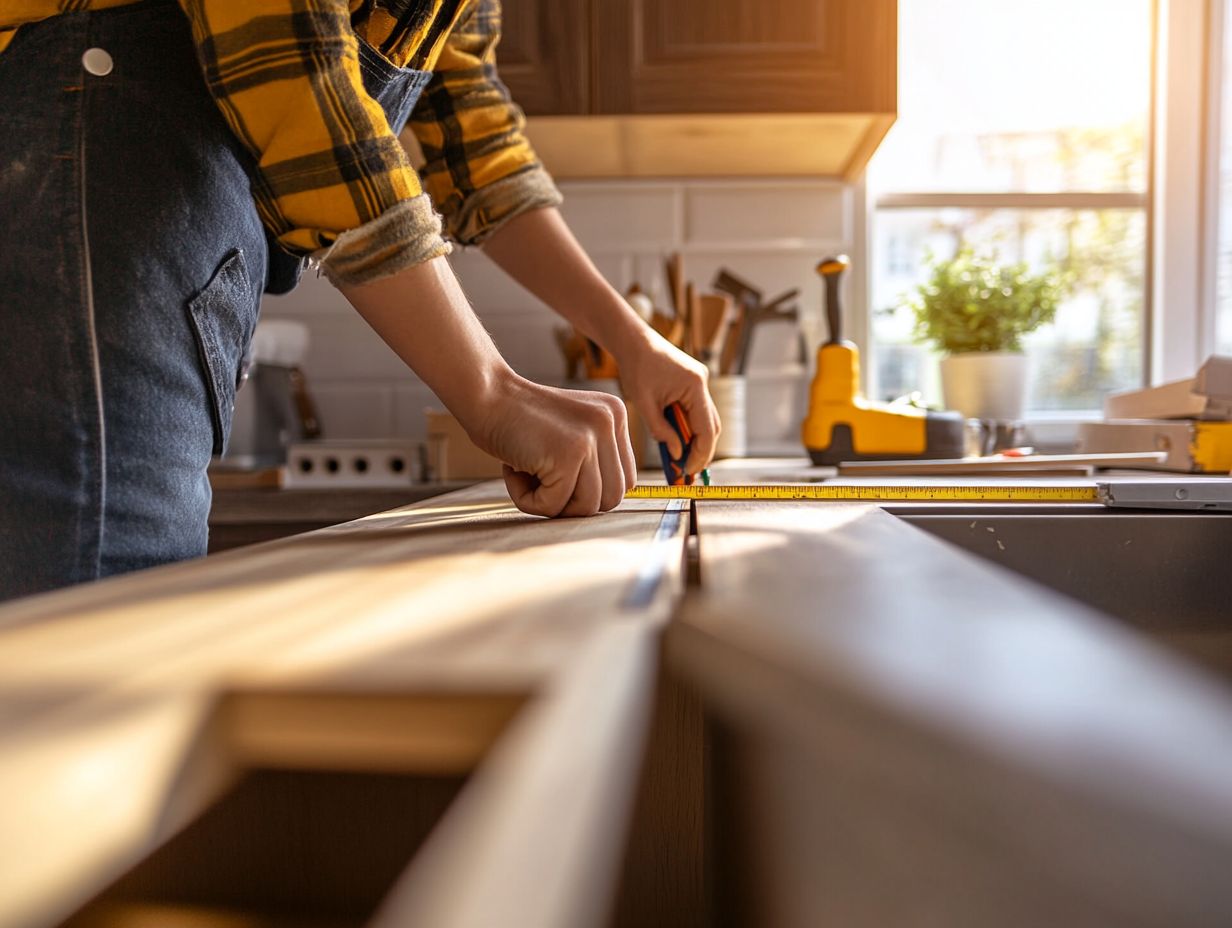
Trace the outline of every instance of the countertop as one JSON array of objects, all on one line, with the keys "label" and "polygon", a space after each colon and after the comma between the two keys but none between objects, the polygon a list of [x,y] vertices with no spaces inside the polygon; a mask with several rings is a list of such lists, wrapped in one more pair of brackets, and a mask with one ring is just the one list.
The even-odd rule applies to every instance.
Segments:
[{"label": "countertop", "polygon": [[401,488],[293,489],[270,488],[232,489],[214,489],[210,519],[212,525],[291,522],[316,522],[332,524],[353,520],[375,512],[390,510],[474,485],[475,481],[421,483]]},{"label": "countertop", "polygon": [[332,489],[272,488],[214,488],[209,521],[210,535],[209,550],[211,554],[250,544],[286,537],[354,520],[373,513],[391,510],[473,485],[475,481],[427,482],[398,488],[381,487]]},{"label": "countertop", "polygon": [[[1232,688],[1105,616],[936,540],[873,503],[701,503],[630,501],[599,519],[547,521],[517,513],[499,483],[487,483],[309,534],[13,603],[0,610],[0,927],[56,925],[208,807],[245,769],[276,767],[452,773],[470,778],[456,806],[399,881],[372,924],[604,924],[650,724],[655,678],[665,671],[689,680],[711,711],[733,726],[803,744],[830,734],[896,757],[889,780],[858,764],[837,777],[880,782],[876,803],[849,802],[861,822],[875,823],[887,795],[925,797],[929,827],[954,833],[945,861],[1011,860],[1039,868],[1022,897],[1025,912],[1062,882],[1070,896],[1127,924],[1217,924],[1232,907],[1226,868],[1232,845]],[[765,463],[715,470],[719,480],[800,479],[799,464]],[[939,899],[959,924],[976,923],[979,892],[961,900]],[[1226,549],[1201,569],[1225,570]],[[975,888],[994,876],[964,869]],[[535,832],[536,855],[525,854],[526,828]]]}]

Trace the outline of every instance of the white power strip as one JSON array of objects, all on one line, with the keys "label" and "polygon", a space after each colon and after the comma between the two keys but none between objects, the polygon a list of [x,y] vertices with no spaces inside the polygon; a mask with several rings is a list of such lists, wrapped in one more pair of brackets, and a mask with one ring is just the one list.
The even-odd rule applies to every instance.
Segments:
[{"label": "white power strip", "polygon": [[285,488],[316,489],[398,488],[413,485],[419,481],[421,444],[410,440],[326,440],[292,444],[288,451],[285,482]]}]

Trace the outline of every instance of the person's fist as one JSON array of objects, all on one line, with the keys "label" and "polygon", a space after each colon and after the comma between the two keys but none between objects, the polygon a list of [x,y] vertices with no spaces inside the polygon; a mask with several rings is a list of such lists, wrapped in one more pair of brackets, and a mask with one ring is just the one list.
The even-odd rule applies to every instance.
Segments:
[{"label": "person's fist", "polygon": [[514,504],[525,513],[547,516],[587,516],[615,508],[636,481],[636,468],[629,437],[625,407],[620,399],[603,393],[557,389],[519,380],[486,411],[472,436],[478,445],[504,463],[504,480]]}]

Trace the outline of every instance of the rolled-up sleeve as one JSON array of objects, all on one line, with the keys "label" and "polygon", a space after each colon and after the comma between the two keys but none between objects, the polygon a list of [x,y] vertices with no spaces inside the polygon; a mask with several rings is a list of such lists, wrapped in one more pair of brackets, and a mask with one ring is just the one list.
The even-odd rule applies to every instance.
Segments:
[{"label": "rolled-up sleeve", "polygon": [[279,245],[293,254],[325,253],[324,268],[335,282],[363,282],[448,252],[438,216],[379,105],[363,88],[356,40],[346,0],[245,0],[179,0],[190,21],[207,87],[235,135],[257,161],[251,188],[261,219]]},{"label": "rolled-up sleeve", "polygon": [[426,158],[420,174],[438,209],[444,214],[446,235],[462,244],[478,244],[511,218],[530,209],[560,204],[562,197],[524,135],[525,117],[497,75],[496,48],[500,33],[500,0],[474,0],[450,33],[435,66],[435,74],[413,112],[409,125]]}]

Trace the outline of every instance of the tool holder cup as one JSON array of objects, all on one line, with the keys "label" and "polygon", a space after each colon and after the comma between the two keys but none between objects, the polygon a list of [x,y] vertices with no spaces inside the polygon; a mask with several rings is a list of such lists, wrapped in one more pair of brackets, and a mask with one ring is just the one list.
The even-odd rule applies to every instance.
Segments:
[{"label": "tool holder cup", "polygon": [[716,458],[746,457],[748,450],[747,395],[747,381],[745,376],[739,375],[721,376],[712,376],[709,381],[710,392],[721,422],[721,430],[716,447]]}]

